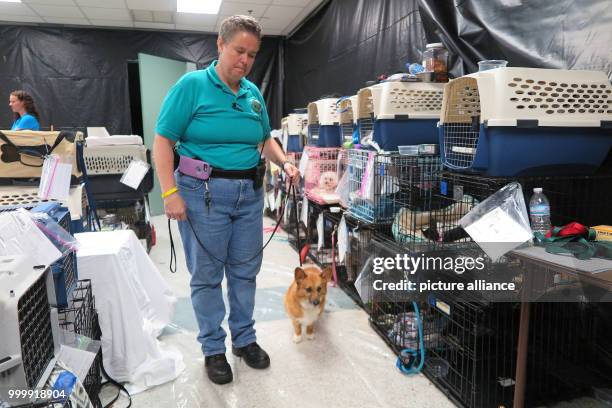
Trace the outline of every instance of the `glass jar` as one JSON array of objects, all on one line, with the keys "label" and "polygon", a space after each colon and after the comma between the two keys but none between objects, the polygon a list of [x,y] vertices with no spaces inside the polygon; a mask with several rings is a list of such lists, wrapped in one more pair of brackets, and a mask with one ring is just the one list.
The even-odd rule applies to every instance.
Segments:
[{"label": "glass jar", "polygon": [[432,43],[426,45],[426,49],[423,55],[423,67],[425,68],[425,72],[430,72],[434,73],[434,80],[437,82],[445,82],[448,80],[447,69],[448,52],[442,43]]}]

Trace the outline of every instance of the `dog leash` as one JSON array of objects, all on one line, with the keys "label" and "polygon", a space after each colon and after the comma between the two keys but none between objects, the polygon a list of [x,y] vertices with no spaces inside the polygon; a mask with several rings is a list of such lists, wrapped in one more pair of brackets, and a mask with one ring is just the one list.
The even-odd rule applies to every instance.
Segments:
[{"label": "dog leash", "polygon": [[[251,261],[260,255],[270,243],[279,227],[287,206],[285,205],[268,240],[263,246],[254,256],[245,261],[237,263],[229,263],[214,256],[204,245],[198,236],[192,224],[191,219],[187,216],[187,221],[194,236],[199,245],[210,257],[216,261],[227,265],[236,266],[245,264]],[[171,219],[168,219],[168,227],[170,242],[170,249],[171,253],[170,260],[170,264],[169,268],[172,273],[176,273],[177,267],[177,262],[176,251],[172,234],[171,225]],[[296,208],[294,220],[295,218],[298,249],[301,245],[299,235],[299,225],[297,217],[297,208]],[[289,188],[292,193],[294,203],[296,203],[295,192],[295,187],[290,180]],[[298,253],[298,257],[300,262],[300,266],[302,266],[302,262],[299,250]]]},{"label": "dog leash", "polygon": [[[300,238],[300,232],[297,211],[296,189],[294,184],[290,181],[289,187],[289,191],[291,192],[294,205],[295,209],[294,214],[295,227],[297,243],[299,263],[300,267],[304,266],[303,265],[301,251],[302,253]],[[286,205],[283,211],[283,213],[286,209]]]},{"label": "dog leash", "polygon": [[336,242],[335,238],[337,235],[337,227],[338,226],[334,225],[334,230],[333,228],[331,237],[332,245],[332,250],[331,254],[332,260],[332,286],[337,286],[338,280],[337,278],[336,261],[335,246]]}]

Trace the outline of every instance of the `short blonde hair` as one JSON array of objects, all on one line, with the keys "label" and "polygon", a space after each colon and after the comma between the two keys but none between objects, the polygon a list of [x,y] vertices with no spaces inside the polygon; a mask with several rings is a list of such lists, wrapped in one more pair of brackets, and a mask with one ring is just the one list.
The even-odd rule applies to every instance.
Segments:
[{"label": "short blonde hair", "polygon": [[234,15],[223,20],[219,31],[219,35],[224,42],[229,42],[235,34],[241,31],[247,32],[253,34],[259,39],[261,39],[261,27],[258,21],[254,18],[250,16],[240,15]]}]

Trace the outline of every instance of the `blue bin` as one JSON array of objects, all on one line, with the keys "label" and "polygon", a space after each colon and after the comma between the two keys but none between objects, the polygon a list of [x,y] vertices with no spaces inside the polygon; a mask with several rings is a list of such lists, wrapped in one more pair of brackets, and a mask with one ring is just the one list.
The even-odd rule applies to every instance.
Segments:
[{"label": "blue bin", "polygon": [[437,125],[438,119],[379,119],[374,122],[374,140],[384,151],[397,151],[399,146],[405,145],[434,144],[438,143],[438,134]]},{"label": "blue bin", "polygon": [[301,144],[301,139],[300,135],[288,135],[287,144],[287,152],[300,152],[303,150],[303,146]]},{"label": "blue bin", "polygon": [[341,127],[338,125],[320,125],[318,139],[316,145],[318,147],[340,147],[342,144],[342,140]]},{"label": "blue bin", "polygon": [[[470,142],[467,150],[461,148],[464,143],[455,137],[450,137],[446,141],[444,135],[444,124],[439,127],[439,137],[441,156],[444,165],[453,170],[472,172],[494,177],[511,176],[541,176],[584,175],[593,174],[603,162],[612,147],[612,129],[589,127],[531,127],[527,128],[511,127],[491,127],[481,124],[477,138]],[[448,125],[456,127],[456,123]]]}]

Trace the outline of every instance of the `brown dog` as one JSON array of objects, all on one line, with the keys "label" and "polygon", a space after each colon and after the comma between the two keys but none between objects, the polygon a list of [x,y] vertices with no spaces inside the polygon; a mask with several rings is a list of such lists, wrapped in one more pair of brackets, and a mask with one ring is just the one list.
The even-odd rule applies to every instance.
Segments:
[{"label": "brown dog", "polygon": [[302,339],[302,332],[305,326],[306,332],[306,338],[310,340],[314,339],[314,323],[320,316],[323,312],[325,304],[328,280],[331,280],[332,272],[330,267],[325,268],[322,272],[319,268],[312,266],[301,268],[296,268],[294,274],[295,278],[288,290],[285,296],[284,301],[285,308],[288,315],[292,321],[294,329],[294,334],[293,341],[298,344]]}]

